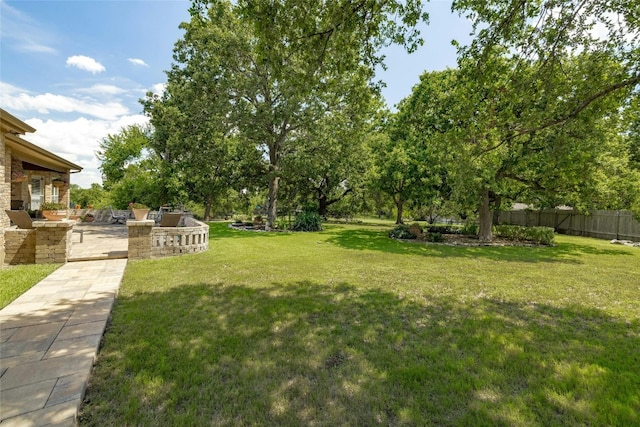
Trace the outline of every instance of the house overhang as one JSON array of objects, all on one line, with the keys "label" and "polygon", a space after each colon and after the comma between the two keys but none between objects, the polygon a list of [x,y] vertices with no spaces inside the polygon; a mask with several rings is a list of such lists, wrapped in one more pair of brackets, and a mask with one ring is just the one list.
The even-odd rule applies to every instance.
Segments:
[{"label": "house overhang", "polygon": [[18,158],[23,161],[23,166],[30,164],[37,167],[30,170],[48,170],[63,173],[69,172],[74,173],[82,171],[82,167],[71,162],[32,143],[21,138],[17,135],[12,133],[5,133],[5,141],[6,145],[11,151],[13,156]]},{"label": "house overhang", "polygon": [[32,133],[37,130],[6,111],[0,108],[0,131],[3,133],[7,133],[15,135],[28,133]]}]

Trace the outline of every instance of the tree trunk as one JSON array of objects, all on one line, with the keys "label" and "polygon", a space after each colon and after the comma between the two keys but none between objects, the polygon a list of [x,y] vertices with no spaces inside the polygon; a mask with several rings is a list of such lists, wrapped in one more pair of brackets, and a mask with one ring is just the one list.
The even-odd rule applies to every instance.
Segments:
[{"label": "tree trunk", "polygon": [[269,171],[268,176],[269,178],[267,208],[267,219],[265,225],[265,230],[268,231],[272,230],[275,226],[277,215],[277,206],[280,172],[279,168],[280,152],[281,143],[283,142],[286,134],[282,133],[278,138],[278,140],[268,145],[269,149]]},{"label": "tree trunk", "polygon": [[269,190],[268,195],[267,216],[267,220],[264,228],[268,231],[274,227],[276,221],[277,215],[277,196],[280,178],[277,173],[272,173],[269,177]]},{"label": "tree trunk", "polygon": [[500,213],[502,197],[498,195],[493,194],[494,202],[494,209],[492,214],[493,218],[493,224],[499,224],[500,222]]},{"label": "tree trunk", "polygon": [[326,195],[322,194],[321,190],[319,190],[318,205],[318,214],[323,217],[327,216],[328,201]]},{"label": "tree trunk", "polygon": [[402,198],[402,197],[393,198],[396,205],[397,211],[396,224],[403,224],[403,218],[402,220],[403,214],[403,206],[404,202]]},{"label": "tree trunk", "polygon": [[482,202],[480,206],[479,215],[479,240],[482,242],[491,242],[493,238],[492,232],[492,228],[493,222],[492,213],[490,209],[490,195],[488,190],[484,190],[482,197]]},{"label": "tree trunk", "polygon": [[345,190],[342,194],[337,197],[332,199],[328,199],[326,194],[323,193],[322,188],[317,189],[318,197],[318,214],[323,217],[326,217],[328,213],[328,207],[342,200],[345,196],[353,191],[351,188]]},{"label": "tree trunk", "polygon": [[206,198],[205,202],[204,221],[210,221],[211,217],[212,198],[209,194]]}]

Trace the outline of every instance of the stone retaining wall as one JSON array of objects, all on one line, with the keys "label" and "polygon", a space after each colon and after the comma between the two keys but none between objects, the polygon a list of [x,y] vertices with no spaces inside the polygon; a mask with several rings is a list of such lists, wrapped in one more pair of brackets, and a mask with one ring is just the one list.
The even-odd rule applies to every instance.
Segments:
[{"label": "stone retaining wall", "polygon": [[154,227],[154,220],[139,221],[131,220],[126,221],[129,231],[128,259],[142,259],[203,252],[208,250],[209,226],[186,215],[183,219],[185,226],[181,227]]},{"label": "stone retaining wall", "polygon": [[62,221],[33,221],[33,229],[24,230],[13,227],[3,231],[4,236],[5,264],[27,264],[64,263],[68,260],[71,250],[71,240],[74,223],[73,221],[64,220]]},{"label": "stone retaining wall", "polygon": [[152,235],[152,256],[156,257],[171,256],[183,254],[203,252],[208,250],[208,244],[209,226],[196,220],[191,217],[184,217],[185,227],[154,227]]},{"label": "stone retaining wall", "polygon": [[64,263],[68,260],[71,249],[71,241],[73,226],[74,222],[66,220],[61,221],[34,221],[33,225],[36,230],[35,255],[35,264],[52,263]]},{"label": "stone retaining wall", "polygon": [[22,264],[35,264],[36,229],[32,229],[28,230],[13,228],[5,230],[4,235],[4,240],[5,254],[4,263],[11,265]]}]

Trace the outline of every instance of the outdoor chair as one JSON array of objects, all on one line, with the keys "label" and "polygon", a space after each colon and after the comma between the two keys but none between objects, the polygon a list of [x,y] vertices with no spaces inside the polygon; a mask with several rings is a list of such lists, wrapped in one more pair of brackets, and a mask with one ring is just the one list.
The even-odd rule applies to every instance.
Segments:
[{"label": "outdoor chair", "polygon": [[114,223],[119,223],[123,224],[127,221],[127,216],[123,214],[116,214],[110,205],[111,218],[111,222]]},{"label": "outdoor chair", "polygon": [[32,224],[32,219],[26,211],[22,210],[5,210],[6,214],[8,215],[10,219],[18,228],[23,229],[32,229],[34,228]]},{"label": "outdoor chair", "polygon": [[177,227],[183,214],[180,213],[164,213],[161,218],[159,225],[161,227]]}]

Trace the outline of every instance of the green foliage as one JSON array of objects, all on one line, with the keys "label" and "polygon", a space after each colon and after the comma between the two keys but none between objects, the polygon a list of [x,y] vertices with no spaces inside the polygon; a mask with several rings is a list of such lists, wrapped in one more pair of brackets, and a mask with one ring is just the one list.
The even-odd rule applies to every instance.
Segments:
[{"label": "green foliage", "polygon": [[144,151],[149,145],[150,129],[137,125],[133,125],[123,128],[116,134],[110,134],[100,142],[100,150],[96,152],[96,156],[101,163],[100,168],[102,170],[104,185],[107,190],[111,189],[112,185],[120,181],[124,178],[127,167],[132,163],[136,163],[145,156]]},{"label": "green foliage", "polygon": [[276,228],[279,230],[287,230],[291,228],[291,225],[286,217],[279,217],[276,223]]},{"label": "green foliage", "polygon": [[551,245],[554,241],[555,235],[554,229],[550,227],[530,227],[510,225],[498,225],[493,227],[495,235],[512,240],[521,241],[530,241],[537,244]]},{"label": "green foliage", "polygon": [[412,233],[410,229],[409,225],[404,224],[400,224],[395,226],[392,230],[389,231],[388,236],[395,239],[417,239],[416,234]]},{"label": "green foliage", "polygon": [[468,221],[464,224],[460,232],[464,235],[472,236],[476,236],[478,235],[479,227],[477,223]]},{"label": "green foliage", "polygon": [[[400,43],[414,50],[420,42],[415,24],[425,15],[420,1],[402,2],[398,0],[365,2],[354,7],[347,7],[339,2],[281,1],[261,0],[236,2],[221,0],[215,2],[195,1],[190,11],[192,19],[182,25],[186,35],[175,44],[174,57],[177,63],[170,72],[169,96],[165,96],[170,107],[158,113],[171,118],[169,122],[186,123],[186,130],[196,127],[193,138],[184,132],[194,146],[201,146],[208,165],[204,170],[233,163],[213,160],[205,143],[212,138],[211,147],[219,146],[226,134],[232,132],[251,144],[259,159],[268,161],[266,167],[258,168],[263,185],[268,183],[267,227],[275,225],[280,180],[309,172],[305,177],[316,181],[315,186],[319,190],[318,205],[323,212],[326,202],[339,197],[341,185],[349,181],[343,192],[352,187],[351,180],[354,175],[342,165],[334,169],[338,176],[330,176],[333,172],[326,159],[304,148],[328,142],[331,147],[347,135],[347,141],[359,133],[374,92],[369,83],[384,57],[376,51],[382,46],[391,43]],[[165,127],[159,142],[172,141],[171,127]],[[310,197],[305,188],[303,195],[291,191],[289,197]],[[301,166],[310,160],[314,167],[307,169]],[[299,181],[290,185],[298,189],[304,184]],[[335,153],[328,149],[327,156],[335,160]]]},{"label": "green foliage", "polygon": [[95,208],[100,208],[105,206],[109,206],[109,196],[108,192],[104,190],[100,184],[94,183],[88,189],[84,189],[76,184],[72,184],[70,188],[70,198],[73,203],[81,205],[81,207],[86,209],[89,205]]},{"label": "green foliage", "polygon": [[430,233],[451,234],[462,234],[462,228],[458,226],[448,225],[434,224],[436,225],[429,225],[426,230]]},{"label": "green foliage", "polygon": [[113,184],[109,192],[110,204],[116,209],[126,209],[129,203],[135,200],[146,205],[155,207],[164,205],[162,194],[164,185],[157,176],[156,172],[149,170],[145,170],[144,165],[130,165],[127,169],[124,178],[120,181]]},{"label": "green foliage", "polygon": [[317,211],[313,210],[305,210],[297,214],[294,222],[291,228],[295,231],[304,231],[309,232],[322,230],[322,218]]},{"label": "green foliage", "polygon": [[42,202],[40,206],[40,210],[63,210],[68,209],[66,205],[62,203],[52,202]]},{"label": "green foliage", "polygon": [[615,141],[619,135],[634,133],[619,127],[621,110],[631,110],[627,123],[637,120],[637,110],[629,101],[637,98],[640,39],[636,36],[640,30],[634,7],[601,0],[586,2],[536,2],[506,2],[498,0],[460,0],[453,3],[453,9],[473,20],[476,37],[468,47],[460,46],[457,71],[426,73],[409,98],[399,105],[399,114],[408,118],[407,135],[443,154],[441,164],[446,165],[445,188],[440,197],[457,202],[466,210],[480,212],[480,238],[490,240],[492,213],[502,202],[515,201],[550,207],[565,204],[578,208],[605,205],[629,206],[638,194],[638,181],[628,174],[633,158],[624,159],[628,150]]},{"label": "green foliage", "polygon": [[441,242],[444,240],[441,232],[426,232],[423,238],[425,241],[437,243],[437,242]]},{"label": "green foliage", "polygon": [[150,208],[146,205],[141,203],[135,202],[130,202],[127,206],[131,209],[148,209]]}]

